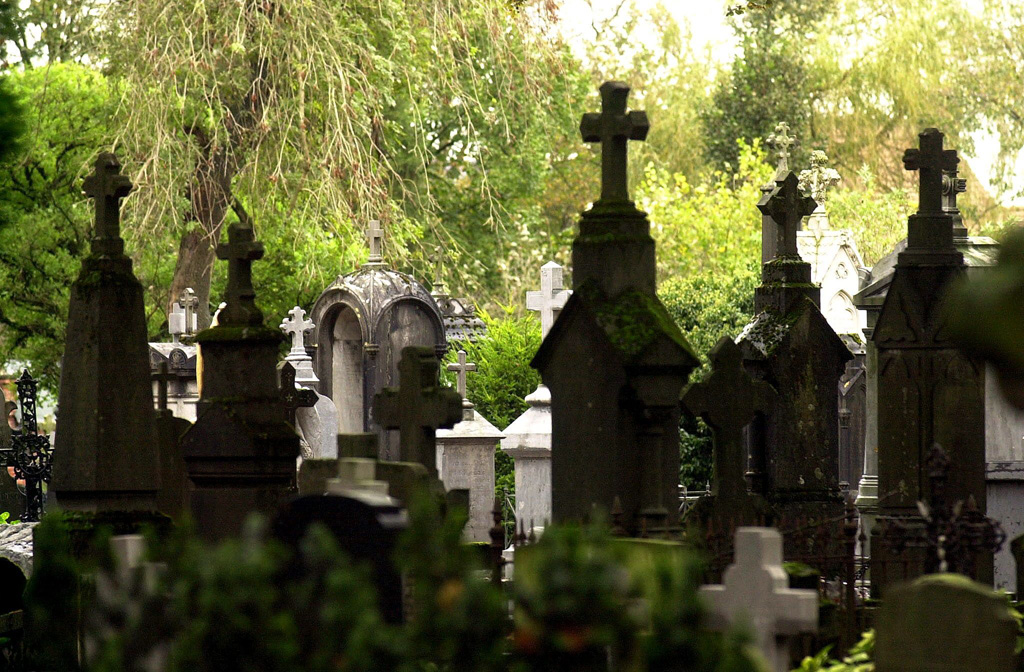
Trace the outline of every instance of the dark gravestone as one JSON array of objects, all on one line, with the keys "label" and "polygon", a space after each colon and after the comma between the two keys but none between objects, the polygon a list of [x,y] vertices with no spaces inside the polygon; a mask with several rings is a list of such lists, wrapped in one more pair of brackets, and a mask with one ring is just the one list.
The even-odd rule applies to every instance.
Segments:
[{"label": "dark gravestone", "polygon": [[385,388],[374,399],[374,421],[382,428],[400,430],[400,461],[420,463],[432,476],[437,477],[435,433],[438,428],[449,428],[462,419],[462,398],[457,392],[439,384],[439,362],[432,348],[426,347],[410,346],[403,349],[399,370],[399,388]]},{"label": "dark gravestone", "polygon": [[[315,524],[322,524],[331,532],[341,548],[356,562],[369,564],[382,612],[387,622],[396,623],[403,620],[403,602],[402,579],[393,562],[394,550],[398,537],[406,527],[406,513],[392,500],[357,496],[325,495],[321,496],[302,496],[284,505],[276,515],[273,527],[274,536],[296,550],[310,527]],[[302,572],[301,566],[294,562],[292,572]]]},{"label": "dark gravestone", "polygon": [[710,523],[719,529],[755,524],[767,513],[763,498],[748,492],[745,477],[747,466],[747,451],[743,431],[758,414],[762,414],[771,409],[777,397],[775,390],[767,383],[751,378],[742,367],[742,353],[732,339],[726,336],[721,338],[709,355],[714,370],[704,382],[691,384],[683,394],[682,404],[694,415],[703,419],[712,430],[714,438],[714,475],[710,494],[698,502],[692,513],[704,527]]},{"label": "dark gravestone", "polygon": [[[840,539],[843,508],[838,485],[838,435],[839,379],[852,355],[818,309],[819,287],[811,282],[811,267],[798,256],[796,234],[802,218],[815,210],[815,202],[801,193],[795,174],[779,169],[772,185],[758,203],[770,235],[774,235],[777,256],[762,265],[762,285],[755,290],[755,317],[738,338],[746,370],[755,378],[767,382],[779,393],[774,404],[747,429],[752,489],[765,497],[783,519],[804,519],[803,525],[829,522],[833,529],[819,537]],[[787,558],[793,550],[789,537],[785,538]],[[824,553],[835,549],[817,549]]]},{"label": "dark gravestone", "polygon": [[44,489],[46,483],[51,481],[53,454],[50,445],[49,437],[39,432],[37,422],[36,399],[37,383],[25,369],[16,382],[21,410],[20,431],[12,436],[11,446],[4,459],[0,459],[0,466],[13,468],[13,474],[16,481],[24,487],[25,503],[21,518],[22,522],[38,522],[43,514],[46,500]]},{"label": "dark gravestone", "polygon": [[551,471],[552,515],[555,522],[587,519],[596,505],[608,512],[617,496],[622,504],[621,525],[633,535],[676,526],[678,515],[678,445],[679,393],[699,361],[656,295],[655,247],[646,215],[629,200],[626,177],[627,140],[645,138],[649,124],[643,112],[625,111],[629,87],[622,82],[607,82],[601,86],[602,112],[583,116],[581,131],[585,141],[602,143],[602,197],[581,217],[580,231],[572,246],[575,290],[530,365],[539,370],[552,395],[552,456]]},{"label": "dark gravestone", "polygon": [[[971,355],[957,349],[949,337],[945,308],[947,287],[964,273],[963,255],[954,246],[952,215],[943,207],[943,171],[955,170],[958,160],[955,151],[942,149],[943,135],[933,128],[920,133],[920,149],[908,150],[903,160],[907,169],[920,171],[920,202],[918,212],[909,217],[907,247],[899,255],[895,272],[871,338],[877,349],[878,373],[877,435],[878,445],[879,506],[881,518],[916,515],[917,501],[929,499],[926,459],[933,443],[947,448],[951,465],[946,497],[953,501],[966,501],[973,496],[982,514],[986,509],[985,452],[985,367]],[[977,579],[984,583],[992,583],[992,559],[979,561]],[[918,562],[909,564],[907,577],[888,573],[891,582],[912,578],[924,570]],[[886,561],[885,550],[872,544],[872,553],[882,562]],[[872,587],[877,591],[884,587],[875,579]]]},{"label": "dark gravestone", "polygon": [[848,484],[850,489],[856,489],[860,484],[864,466],[867,377],[865,369],[865,350],[862,344],[855,342],[848,336],[841,336],[855,358],[847,362],[845,372],[839,382],[839,455],[840,459],[839,474],[840,481]]},{"label": "dark gravestone", "polygon": [[177,383],[180,375],[170,372],[167,362],[160,362],[159,372],[152,376],[158,387],[158,401],[156,415],[156,426],[160,452],[160,489],[157,495],[157,509],[173,519],[180,520],[183,514],[189,511],[189,487],[187,469],[182,452],[181,439],[184,434],[193,424],[184,419],[175,417],[168,407],[168,383]]},{"label": "dark gravestone", "polygon": [[267,328],[256,304],[251,275],[251,263],[263,256],[263,246],[255,241],[252,229],[237,225],[229,229],[229,243],[218,246],[218,257],[229,261],[225,303],[217,326],[199,333],[196,338],[204,361],[197,421],[182,437],[182,449],[192,486],[191,509],[199,534],[208,539],[218,539],[238,534],[250,512],[271,513],[295,491],[296,459],[299,455],[299,438],[287,420],[276,373],[278,350],[283,337],[278,329]]},{"label": "dark gravestone", "polygon": [[68,336],[62,365],[52,489],[62,509],[82,511],[131,510],[153,510],[159,485],[159,450],[155,428],[149,365],[149,350],[142,287],[134,276],[119,233],[119,202],[133,188],[113,154],[101,154],[95,164],[95,172],[84,181],[83,189],[95,202],[95,228],[90,255],[85,259],[79,277],[72,286],[67,325]]},{"label": "dark gravestone", "polygon": [[1015,563],[1017,582],[1016,581],[1017,589],[1016,597],[1017,601],[1021,601],[1021,595],[1024,594],[1024,535],[1020,535],[1012,540],[1010,547]]}]

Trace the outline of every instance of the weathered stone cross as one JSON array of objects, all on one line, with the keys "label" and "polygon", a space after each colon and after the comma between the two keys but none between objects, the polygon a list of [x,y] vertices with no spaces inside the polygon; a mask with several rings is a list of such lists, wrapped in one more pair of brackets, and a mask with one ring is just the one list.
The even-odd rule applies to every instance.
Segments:
[{"label": "weathered stone cross", "polygon": [[296,419],[296,413],[299,408],[307,408],[315,406],[317,399],[317,393],[312,390],[296,386],[295,382],[296,372],[294,367],[291,363],[286,361],[278,366],[280,381],[280,395],[285,407],[287,421],[295,427]]},{"label": "weathered stone cross", "polygon": [[630,202],[627,183],[627,140],[645,140],[650,126],[644,111],[626,111],[626,102],[630,88],[626,83],[615,81],[608,81],[601,85],[602,111],[598,113],[585,113],[581,121],[580,129],[583,140],[588,143],[597,142],[602,144],[602,190],[599,204]]},{"label": "weathered stone cross", "polygon": [[120,200],[129,194],[133,186],[128,177],[120,174],[121,165],[113,153],[100,153],[94,164],[94,173],[86,178],[83,183],[83,192],[95,200],[95,230],[92,245],[93,254],[119,256],[123,254],[124,245],[120,235],[119,221],[120,217]]},{"label": "weathered stone cross", "polygon": [[943,213],[943,171],[955,170],[959,162],[956,150],[943,150],[944,135],[935,128],[928,128],[919,134],[919,149],[906,149],[903,159],[905,170],[920,171],[919,202],[918,213],[934,215]]},{"label": "weathered stone cross", "polygon": [[472,372],[477,370],[477,364],[467,362],[467,353],[463,350],[459,350],[457,354],[458,359],[458,363],[449,363],[446,368],[450,371],[457,373],[457,379],[456,390],[463,399],[467,398],[467,373]]},{"label": "weathered stone cross", "polygon": [[804,217],[813,213],[817,206],[813,198],[804,195],[798,185],[798,178],[790,171],[781,183],[776,182],[775,187],[763,195],[757,205],[759,210],[774,221],[777,226],[778,242],[776,248],[778,256],[798,256],[797,232]]},{"label": "weathered stone cross", "polygon": [[368,263],[382,263],[382,242],[384,233],[380,225],[379,220],[371,220],[366,233],[370,248]]},{"label": "weathered stone cross", "polygon": [[431,475],[437,476],[435,433],[438,428],[450,428],[463,419],[462,398],[455,390],[439,385],[439,363],[432,347],[408,346],[403,348],[399,368],[399,388],[385,388],[374,397],[373,419],[381,428],[400,430],[400,460],[423,464]]},{"label": "weathered stone cross", "polygon": [[778,672],[789,671],[788,645],[784,637],[816,631],[818,623],[818,595],[816,589],[788,589],[788,577],[782,566],[782,537],[776,529],[755,527],[738,527],[735,534],[734,563],[725,570],[722,585],[701,586],[700,592],[708,604],[712,627],[722,629],[735,624],[743,624],[749,627],[771,668]]},{"label": "weathered stone cross", "polygon": [[785,172],[789,170],[788,163],[788,159],[791,155],[790,148],[794,145],[796,141],[794,137],[789,135],[789,126],[787,122],[783,121],[777,124],[773,132],[767,138],[767,143],[775,148],[778,158],[777,171],[781,171]]},{"label": "weathered stone cross", "polygon": [[298,306],[296,306],[288,313],[291,319],[284,319],[279,326],[281,330],[290,335],[292,342],[290,354],[296,355],[307,356],[304,344],[304,333],[316,326],[311,320],[305,319],[305,310]]},{"label": "weathered stone cross", "polygon": [[262,326],[263,318],[262,312],[255,306],[255,291],[252,284],[252,262],[262,258],[264,254],[263,245],[255,240],[252,228],[233,224],[229,229],[228,243],[217,245],[217,258],[229,261],[227,286],[225,292],[225,307],[220,313],[219,326]]},{"label": "weathered stone cross", "polygon": [[729,336],[723,336],[711,351],[712,373],[703,382],[691,384],[683,394],[682,402],[689,411],[704,420],[712,430],[714,439],[714,478],[711,493],[726,501],[746,494],[745,472],[746,468],[746,448],[742,431],[754,418],[756,413],[769,411],[778,395],[769,383],[752,379],[743,368],[741,350]]},{"label": "weathered stone cross", "polygon": [[967,179],[957,177],[958,171],[954,169],[943,171],[943,212],[953,217],[954,238],[968,237],[968,232],[963,223],[962,215],[957,206],[957,198],[958,194],[967,192]]},{"label": "weathered stone cross", "polygon": [[550,261],[541,267],[541,289],[537,291],[528,291],[526,299],[527,308],[540,313],[542,332],[542,338],[546,337],[571,294],[569,290],[563,289],[563,268],[554,261]]},{"label": "weathered stone cross", "polygon": [[178,377],[177,374],[169,373],[169,368],[167,362],[160,362],[159,372],[151,375],[152,380],[157,383],[158,393],[158,410],[162,411],[166,411],[168,406],[168,384],[177,381]]}]

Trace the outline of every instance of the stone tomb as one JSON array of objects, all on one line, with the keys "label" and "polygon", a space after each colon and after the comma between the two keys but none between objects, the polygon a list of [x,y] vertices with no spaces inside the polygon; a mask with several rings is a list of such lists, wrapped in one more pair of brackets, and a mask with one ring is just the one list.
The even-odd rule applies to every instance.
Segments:
[{"label": "stone tomb", "polygon": [[655,247],[646,217],[629,198],[626,165],[628,139],[645,139],[649,126],[645,113],[625,110],[629,87],[619,81],[601,85],[602,113],[584,115],[580,128],[585,142],[601,142],[602,168],[601,198],[581,217],[580,232],[573,244],[574,292],[530,365],[539,370],[552,395],[552,522],[587,519],[596,506],[608,511],[617,497],[622,502],[622,526],[631,534],[668,532],[678,524],[678,446],[679,394],[698,360],[656,295]]},{"label": "stone tomb", "polygon": [[[438,358],[448,350],[442,314],[427,289],[410,276],[387,268],[382,257],[383,229],[373,220],[369,229],[370,256],[368,262],[355,272],[340,277],[323,292],[314,304],[310,316],[315,325],[312,331],[311,342],[315,348],[314,370],[320,381],[319,391],[333,400],[338,412],[338,433],[380,431],[371,414],[372,400],[383,388],[398,385],[400,356],[404,348],[411,346],[429,347]],[[394,431],[382,434],[380,458],[399,459],[398,439]]]}]

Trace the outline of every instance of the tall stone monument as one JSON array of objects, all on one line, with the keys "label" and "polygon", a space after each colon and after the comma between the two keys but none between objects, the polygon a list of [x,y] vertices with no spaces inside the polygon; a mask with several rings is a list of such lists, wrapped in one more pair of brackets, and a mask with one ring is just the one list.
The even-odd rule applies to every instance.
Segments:
[{"label": "tall stone monument", "polygon": [[[982,513],[986,511],[985,396],[986,383],[984,365],[955,347],[948,334],[945,296],[950,283],[964,273],[964,257],[954,244],[954,219],[943,204],[943,172],[955,169],[959,161],[956,151],[943,148],[943,134],[932,127],[920,133],[920,149],[908,149],[903,158],[905,169],[919,171],[919,210],[909,217],[906,247],[898,256],[894,274],[872,334],[872,341],[877,351],[877,391],[878,489],[883,495],[878,502],[881,517],[916,517],[918,500],[929,500],[926,457],[936,442],[947,449],[951,467],[946,488],[950,501],[966,500],[972,495]],[[978,580],[992,583],[992,560],[990,556],[977,562]],[[911,578],[924,570],[919,563],[909,563],[909,576],[894,575],[899,563],[885,573],[893,581]],[[872,542],[872,557],[883,563],[885,549]]]},{"label": "tall stone monument", "polygon": [[256,306],[251,272],[252,262],[263,257],[263,245],[255,240],[252,228],[234,224],[229,230],[228,242],[218,246],[217,256],[228,261],[228,282],[217,325],[198,334],[196,340],[202,347],[204,366],[198,420],[182,437],[182,449],[192,485],[191,509],[199,534],[210,540],[238,534],[247,515],[255,511],[269,514],[295,490],[296,459],[299,455],[299,437],[288,423],[276,372],[278,348],[283,336],[279,330],[265,326],[262,312]]},{"label": "tall stone monument", "polygon": [[609,511],[617,497],[622,505],[621,525],[631,534],[652,533],[674,527],[678,521],[679,437],[679,394],[698,360],[656,295],[655,246],[646,215],[630,200],[627,185],[627,141],[645,139],[649,126],[645,113],[625,110],[629,87],[621,82],[606,82],[601,86],[602,112],[584,115],[580,129],[585,142],[601,142],[602,186],[600,199],[581,216],[580,231],[573,245],[574,292],[530,365],[538,369],[552,394],[552,509],[553,522],[588,519],[595,506]]},{"label": "tall stone monument", "polygon": [[[552,435],[550,390],[541,382],[535,391],[524,399],[530,407],[506,428],[501,444],[504,451],[513,458],[515,465],[515,517],[528,526],[544,526],[551,517],[551,447]],[[527,308],[540,314],[542,340],[546,337],[572,292],[563,287],[563,268],[551,260],[541,267],[541,289],[527,292]]]},{"label": "tall stone monument", "polygon": [[133,274],[131,261],[125,254],[119,228],[120,201],[133,189],[128,177],[120,174],[120,164],[113,154],[103,153],[96,160],[93,174],[84,180],[83,189],[95,201],[95,224],[90,255],[84,259],[81,272],[71,289],[67,330],[67,344],[62,364],[52,488],[61,509],[94,512],[114,510],[154,511],[159,484],[159,456],[149,375],[149,354],[142,287]]},{"label": "tall stone monument", "polygon": [[797,252],[797,234],[802,218],[814,212],[817,204],[799,190],[797,176],[780,165],[770,190],[766,191],[757,205],[763,216],[763,229],[768,237],[763,245],[775,255],[762,265],[762,285],[755,290],[755,316],[737,339],[748,374],[771,385],[778,393],[775,403],[746,430],[749,459],[748,475],[754,492],[763,495],[780,515],[787,518],[808,516],[815,521],[842,520],[843,508],[838,485],[838,433],[839,379],[852,355],[819,311],[819,286],[812,283],[810,266]]}]

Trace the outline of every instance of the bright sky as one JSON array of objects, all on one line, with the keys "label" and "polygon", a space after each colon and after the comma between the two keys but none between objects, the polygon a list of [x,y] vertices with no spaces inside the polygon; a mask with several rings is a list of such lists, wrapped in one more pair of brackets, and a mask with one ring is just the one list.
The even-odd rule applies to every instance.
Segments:
[{"label": "bright sky", "polygon": [[[736,1],[720,0],[663,0],[663,5],[670,9],[680,25],[688,25],[692,32],[695,47],[702,50],[710,45],[714,61],[724,64],[730,62],[737,48],[736,42],[725,18],[725,8]],[[593,34],[590,23],[596,16],[597,20],[610,16],[620,4],[620,0],[563,0],[561,14],[564,34],[573,42],[590,39]],[[983,183],[988,184],[998,149],[998,137],[988,133],[978,133],[973,136],[976,150],[974,156],[963,153],[972,169]],[[1015,189],[1024,192],[1024,156],[1017,161]],[[983,0],[961,0],[974,12],[982,12]],[[658,0],[634,0],[640,10],[654,6]],[[1006,200],[1008,205],[1024,205],[1024,197]]]}]

